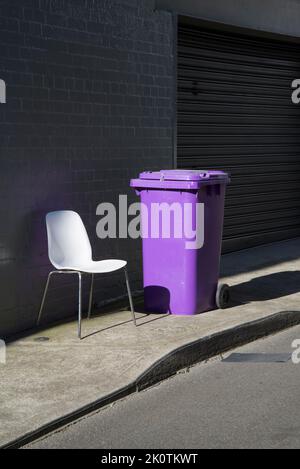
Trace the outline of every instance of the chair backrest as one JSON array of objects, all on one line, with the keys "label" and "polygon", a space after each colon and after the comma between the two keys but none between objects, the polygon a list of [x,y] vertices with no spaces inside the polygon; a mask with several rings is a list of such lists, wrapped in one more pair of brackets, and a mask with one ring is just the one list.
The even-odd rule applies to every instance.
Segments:
[{"label": "chair backrest", "polygon": [[58,269],[70,268],[71,269],[86,262],[92,261],[92,251],[87,232],[80,216],[76,212],[70,211],[59,211],[48,213],[46,217],[46,221],[48,240],[48,251],[50,262]]}]

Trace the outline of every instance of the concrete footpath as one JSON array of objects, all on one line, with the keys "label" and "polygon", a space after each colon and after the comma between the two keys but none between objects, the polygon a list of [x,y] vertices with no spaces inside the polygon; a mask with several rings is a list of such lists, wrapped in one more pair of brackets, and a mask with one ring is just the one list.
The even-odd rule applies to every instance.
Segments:
[{"label": "concrete footpath", "polygon": [[[134,392],[138,391],[174,374],[182,369],[256,339],[300,323],[300,238],[222,256],[222,280],[231,285],[233,302],[230,309],[210,312],[193,317],[182,317],[138,314],[138,328],[132,325],[129,311],[116,311],[83,322],[85,340],[79,341],[76,336],[76,322],[56,326],[11,343],[7,349],[7,364],[0,366],[0,417],[1,421],[0,436],[0,447],[18,447],[72,420]],[[49,338],[44,342],[35,341],[41,336]]]},{"label": "concrete footpath", "polygon": [[114,404],[89,415],[24,447],[24,449],[100,449],[104,450],[127,449],[176,450],[185,449],[300,449],[299,365],[287,358],[278,358],[278,354],[290,358],[292,351],[291,343],[300,338],[300,325],[243,346],[227,353],[224,361],[216,358],[207,363],[201,363],[190,369],[188,373],[181,373],[144,392],[134,394]]}]

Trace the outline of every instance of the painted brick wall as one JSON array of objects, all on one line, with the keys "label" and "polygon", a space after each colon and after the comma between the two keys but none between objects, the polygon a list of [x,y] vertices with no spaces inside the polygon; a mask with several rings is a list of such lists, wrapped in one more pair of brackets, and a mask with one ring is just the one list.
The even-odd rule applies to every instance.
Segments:
[{"label": "painted brick wall", "polygon": [[[0,104],[0,216],[0,338],[34,326],[42,291],[50,265],[48,261],[44,217],[49,210],[72,209],[80,213],[87,227],[96,258],[117,257],[128,259],[133,290],[141,289],[141,245],[140,241],[124,240],[99,241],[96,236],[96,207],[101,202],[116,202],[120,193],[129,195],[129,201],[136,200],[135,194],[128,188],[129,179],[141,171],[172,166],[175,92],[174,55],[174,34],[171,14],[154,11],[152,0],[0,0],[0,78],[5,80],[7,85],[7,104]],[[51,321],[74,314],[76,309],[76,279],[53,279],[44,319]],[[115,274],[97,281],[95,298],[98,303],[125,294],[122,276]]]}]

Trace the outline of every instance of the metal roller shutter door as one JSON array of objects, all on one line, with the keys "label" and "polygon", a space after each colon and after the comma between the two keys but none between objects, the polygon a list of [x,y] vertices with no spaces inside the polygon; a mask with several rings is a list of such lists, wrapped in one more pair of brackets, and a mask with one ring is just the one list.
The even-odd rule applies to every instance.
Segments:
[{"label": "metal roller shutter door", "polygon": [[300,107],[291,102],[291,81],[300,77],[300,45],[207,29],[180,20],[178,42],[178,127],[177,164],[179,168],[208,169],[217,168],[229,171],[232,176],[232,184],[228,189],[225,213],[224,242],[224,252],[232,251],[279,240],[300,236]]}]

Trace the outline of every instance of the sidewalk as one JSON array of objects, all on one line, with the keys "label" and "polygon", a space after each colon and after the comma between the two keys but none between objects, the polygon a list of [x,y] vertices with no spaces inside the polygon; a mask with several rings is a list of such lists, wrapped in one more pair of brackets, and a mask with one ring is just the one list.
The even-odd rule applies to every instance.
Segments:
[{"label": "sidewalk", "polygon": [[[300,238],[290,241],[269,245],[224,256],[222,260],[222,280],[232,285],[233,306],[227,310],[215,311],[192,317],[182,317],[138,314],[138,328],[134,327],[130,320],[130,313],[126,311],[114,312],[83,322],[83,334],[87,337],[80,342],[76,337],[76,322],[51,328],[10,344],[7,351],[7,365],[0,365],[0,392],[1,410],[0,447],[21,439],[23,444],[29,439],[97,408],[173,374],[180,369],[228,350],[233,347],[296,324],[300,324]],[[50,339],[45,342],[35,342],[36,338],[42,336]]]}]

